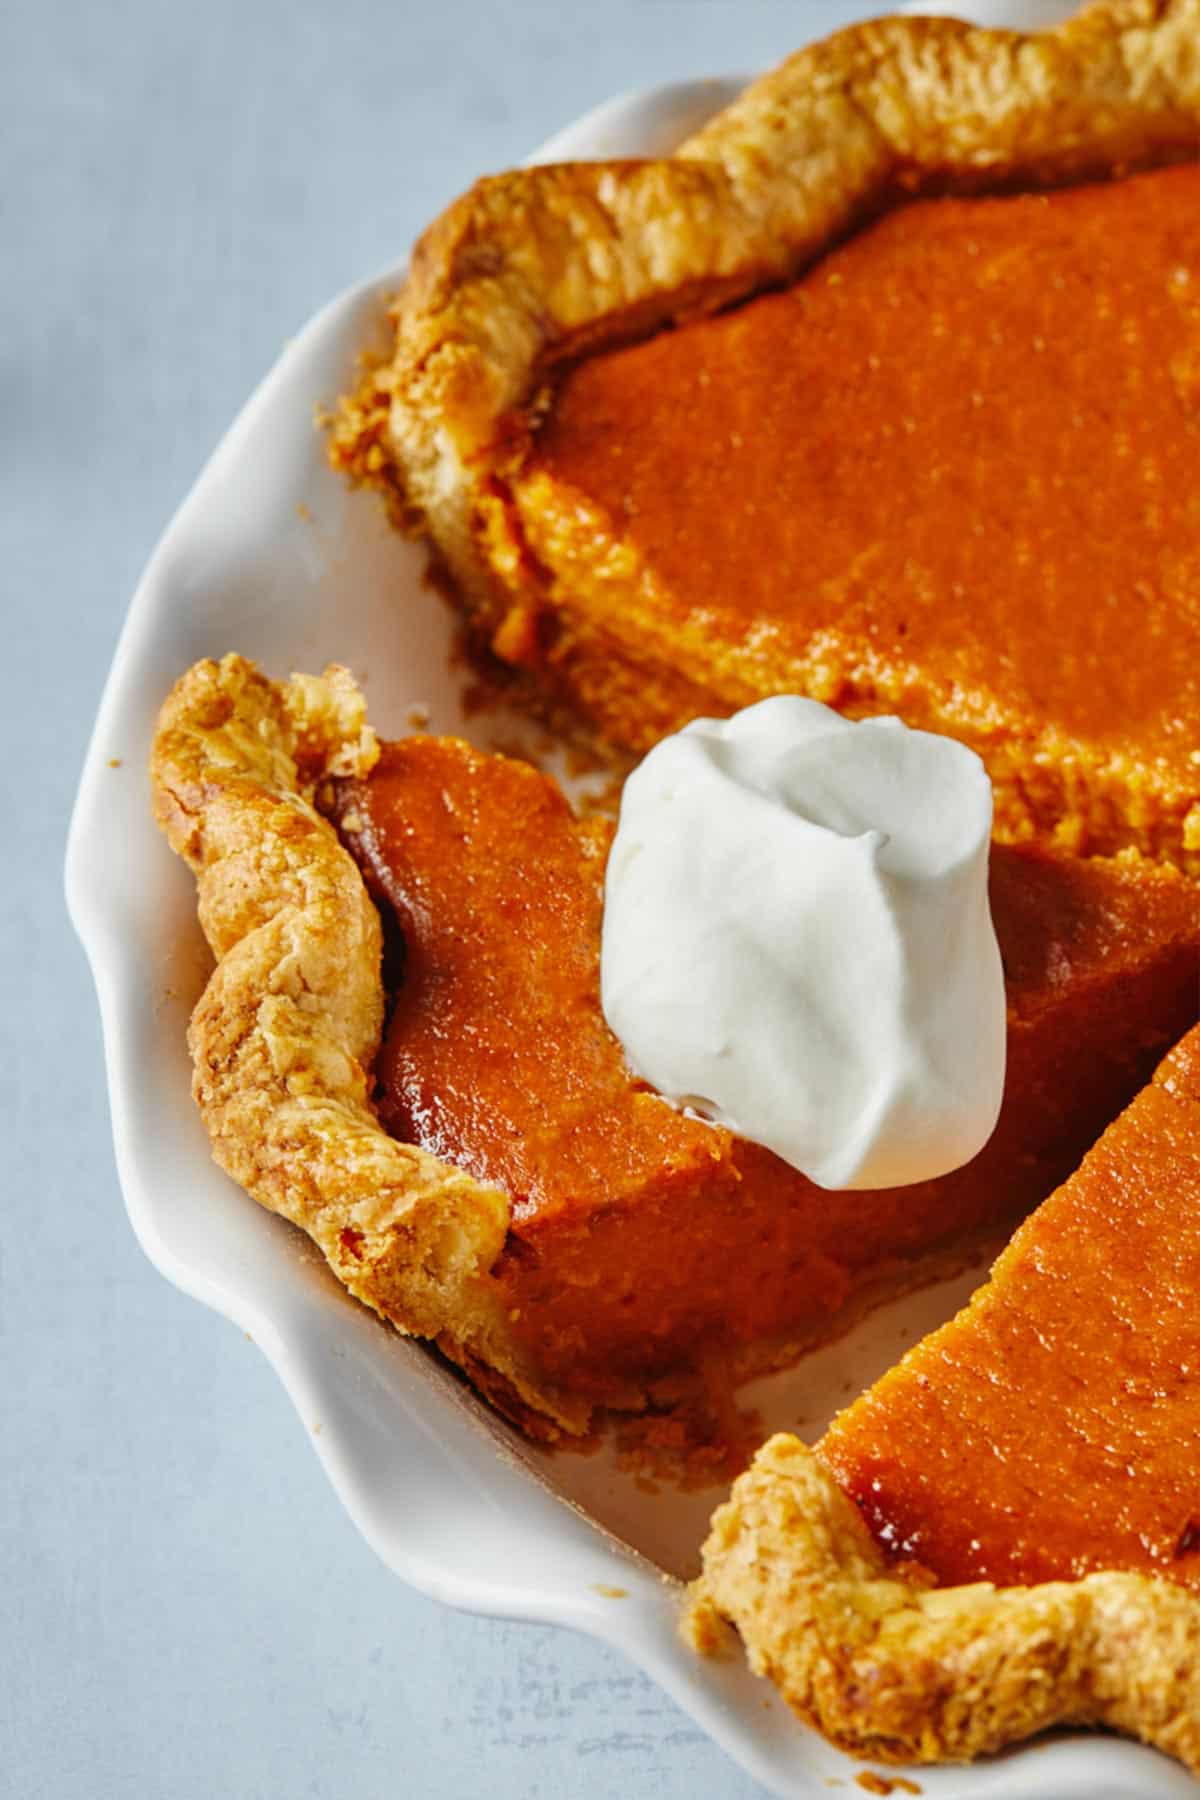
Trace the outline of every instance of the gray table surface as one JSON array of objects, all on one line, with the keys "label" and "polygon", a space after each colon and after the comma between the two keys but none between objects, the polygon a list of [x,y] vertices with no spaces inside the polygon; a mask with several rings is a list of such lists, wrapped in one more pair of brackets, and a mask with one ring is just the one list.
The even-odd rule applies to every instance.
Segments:
[{"label": "gray table surface", "polygon": [[1,707],[0,1151],[5,1215],[0,1247],[0,1593],[0,1793],[29,1800],[442,1796],[750,1796],[758,1792],[655,1687],[610,1651],[560,1632],[456,1616],[407,1590],[379,1565],[340,1509],[272,1372],[242,1335],[165,1284],[142,1257],[125,1222],[110,1147],[100,1043],[89,977],[62,910],[60,867],[69,808],[95,705],[129,596],[154,540],[246,395],[294,329],[335,290],[390,261],[428,218],[478,173],[511,164],[555,129],[612,93],[669,79],[761,66],[858,9],[844,0],[609,0],[602,6],[471,0],[210,0],[203,8],[159,0],[13,0],[0,10],[0,575],[9,674]]}]

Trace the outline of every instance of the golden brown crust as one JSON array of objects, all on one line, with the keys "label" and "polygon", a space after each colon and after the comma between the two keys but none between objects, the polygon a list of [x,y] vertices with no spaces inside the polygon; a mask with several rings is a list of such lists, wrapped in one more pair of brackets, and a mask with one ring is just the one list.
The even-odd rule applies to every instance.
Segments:
[{"label": "golden brown crust", "polygon": [[891,18],[851,28],[797,54],[757,83],[668,159],[533,167],[480,181],[425,232],[394,310],[395,352],[343,403],[331,437],[334,459],[353,473],[391,487],[428,527],[473,604],[486,607],[497,540],[515,564],[500,577],[517,586],[521,548],[493,525],[503,477],[521,457],[543,377],[560,360],[785,281],[898,191],[1046,183],[1163,159],[1200,139],[1200,0],[1103,0],[1058,30],[1034,35],[981,30],[944,18]]},{"label": "golden brown crust", "polygon": [[359,693],[344,669],[272,684],[243,658],[199,663],[180,679],[162,709],[151,761],[155,813],[171,844],[198,876],[200,920],[218,963],[190,1023],[195,1093],[219,1164],[257,1200],[305,1229],[352,1292],[404,1331],[429,1336],[490,1328],[486,1275],[504,1243],[509,1214],[508,1198],[413,1146],[397,1143],[380,1128],[369,1103],[369,1074],[383,1020],[380,921],[353,861],[313,805],[314,788],[330,774],[366,773],[378,754]]},{"label": "golden brown crust", "polygon": [[717,1619],[735,1624],[755,1672],[769,1676],[798,1715],[850,1753],[893,1762],[966,1761],[1058,1724],[1102,1724],[1138,1737],[1200,1771],[1200,1604],[1195,1595],[1152,1576],[1114,1571],[1028,1588],[995,1589],[989,1583],[939,1590],[917,1565],[889,1567],[856,1509],[810,1450],[792,1436],[770,1438],[714,1517],[685,1628],[694,1647],[706,1654],[718,1649]]}]

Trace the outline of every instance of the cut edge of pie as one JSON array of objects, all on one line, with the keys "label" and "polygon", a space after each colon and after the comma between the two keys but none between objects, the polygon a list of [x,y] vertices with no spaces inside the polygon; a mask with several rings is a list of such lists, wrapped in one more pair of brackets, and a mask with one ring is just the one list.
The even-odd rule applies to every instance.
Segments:
[{"label": "cut edge of pie", "polygon": [[[755,1671],[770,1677],[800,1716],[859,1754],[917,1761],[970,1758],[1059,1723],[1106,1724],[1142,1737],[1200,1771],[1200,1596],[1191,1563],[1190,1522],[1178,1537],[1175,1511],[1190,1521],[1196,1430],[1186,1411],[1194,1310],[1195,1234],[1181,1223],[1200,1175],[1200,1024],[1166,1055],[1151,1081],[1100,1138],[1067,1181],[1029,1217],[965,1308],[921,1341],[839,1416],[814,1451],[784,1433],[769,1440],[713,1518],[686,1628],[694,1648],[712,1649],[714,1616],[736,1625]],[[935,1516],[945,1488],[965,1529],[954,1553],[921,1518]],[[925,1483],[903,1526],[888,1461]],[[1057,1393],[1047,1378],[1048,1364],[1064,1371]],[[1060,1512],[1075,1526],[1053,1541]],[[1150,1493],[1150,1508],[1139,1512],[1133,1489]],[[920,1435],[925,1412],[941,1423]],[[1052,1448],[1039,1426],[1053,1418]]]}]

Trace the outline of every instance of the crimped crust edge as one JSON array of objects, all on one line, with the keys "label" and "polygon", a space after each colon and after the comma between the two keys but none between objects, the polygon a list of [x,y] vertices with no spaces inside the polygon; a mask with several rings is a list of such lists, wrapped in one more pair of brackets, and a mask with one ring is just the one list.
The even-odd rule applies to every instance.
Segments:
[{"label": "crimped crust edge", "polygon": [[189,1024],[194,1091],[218,1164],[257,1201],[305,1230],[350,1292],[402,1331],[433,1339],[459,1361],[474,1358],[498,1371],[546,1432],[584,1429],[590,1408],[548,1388],[516,1347],[489,1274],[505,1243],[511,1205],[504,1192],[383,1131],[370,1104],[370,1073],[384,1019],[380,919],[356,865],[314,803],[317,788],[334,775],[365,775],[379,754],[359,690],[344,668],[274,684],[239,655],[198,663],[182,676],[161,709],[151,760],[154,813],[170,844],[196,873],[200,921],[217,963]]},{"label": "crimped crust edge", "polygon": [[918,1564],[889,1566],[856,1508],[812,1451],[792,1435],[778,1433],[765,1444],[714,1516],[703,1550],[703,1573],[691,1592],[683,1630],[692,1647],[707,1655],[722,1649],[722,1619],[737,1628],[754,1672],[769,1677],[798,1716],[850,1754],[899,1763],[968,1761],[1058,1725],[1105,1725],[1141,1739],[1200,1771],[1200,1598],[1170,1581],[1135,1572],[1103,1571],[1072,1581],[997,1589],[988,1582],[941,1589]]}]

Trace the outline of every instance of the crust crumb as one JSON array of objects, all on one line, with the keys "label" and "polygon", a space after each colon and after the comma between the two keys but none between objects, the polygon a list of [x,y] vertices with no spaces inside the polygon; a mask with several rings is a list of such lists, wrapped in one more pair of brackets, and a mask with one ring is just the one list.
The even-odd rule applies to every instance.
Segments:
[{"label": "crust crumb", "polygon": [[695,1584],[689,1591],[688,1605],[681,1621],[681,1634],[685,1643],[697,1654],[707,1659],[729,1659],[736,1651],[736,1639],[734,1633],[700,1584]]}]

